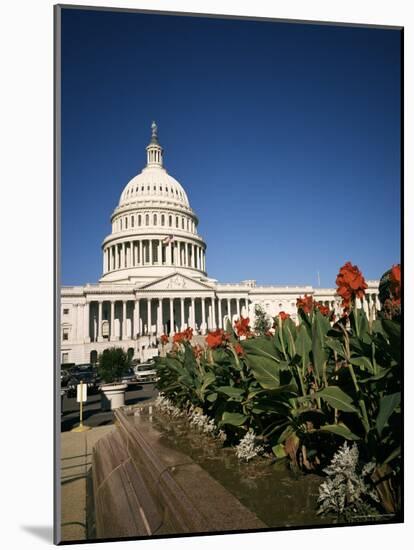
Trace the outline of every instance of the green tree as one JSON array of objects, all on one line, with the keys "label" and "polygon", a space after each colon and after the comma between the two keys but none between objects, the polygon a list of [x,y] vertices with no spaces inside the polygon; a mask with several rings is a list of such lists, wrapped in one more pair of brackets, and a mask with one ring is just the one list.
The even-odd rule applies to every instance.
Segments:
[{"label": "green tree", "polygon": [[264,335],[270,328],[271,322],[268,316],[261,305],[256,304],[255,308],[255,312],[254,331],[259,335]]},{"label": "green tree", "polygon": [[103,352],[99,354],[98,361],[98,373],[104,383],[112,383],[120,380],[127,371],[130,366],[130,362],[131,360],[128,354],[120,347],[114,347],[103,350]]}]

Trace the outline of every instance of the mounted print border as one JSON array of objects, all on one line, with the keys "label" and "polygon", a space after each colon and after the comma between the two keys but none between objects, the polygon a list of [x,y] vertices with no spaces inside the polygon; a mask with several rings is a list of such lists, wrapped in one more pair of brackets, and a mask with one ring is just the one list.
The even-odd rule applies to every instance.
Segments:
[{"label": "mounted print border", "polygon": [[60,5],[55,8],[55,544],[62,544],[392,523],[403,522],[403,252],[402,243],[403,161],[403,28],[395,27]]}]

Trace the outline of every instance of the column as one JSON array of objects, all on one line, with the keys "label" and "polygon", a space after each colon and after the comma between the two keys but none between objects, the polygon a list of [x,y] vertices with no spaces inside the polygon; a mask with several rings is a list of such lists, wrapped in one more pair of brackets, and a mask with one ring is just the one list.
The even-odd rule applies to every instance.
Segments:
[{"label": "column", "polygon": [[218,323],[218,328],[222,329],[223,327],[222,309],[222,302],[220,298],[218,298],[218,314],[219,318]]},{"label": "column", "polygon": [[98,304],[98,317],[97,321],[98,325],[97,336],[97,341],[102,341],[102,305],[103,305],[102,301],[99,301]]},{"label": "column", "polygon": [[127,301],[123,300],[122,303],[122,334],[121,339],[125,339],[127,338],[126,321],[126,315],[127,305]]},{"label": "column", "polygon": [[107,270],[106,267],[106,249],[104,249],[103,254],[103,274],[105,274]]},{"label": "column", "polygon": [[236,302],[237,314],[239,320],[240,318],[240,299],[238,298],[237,297]]},{"label": "column", "polygon": [[139,264],[142,265],[143,265],[143,252],[142,241],[141,239],[138,241],[139,245]]},{"label": "column", "polygon": [[149,261],[150,265],[153,265],[153,248],[152,244],[153,242],[151,239],[147,242],[149,242]]},{"label": "column", "polygon": [[129,243],[129,248],[130,252],[129,257],[129,267],[133,267],[134,264],[133,257],[134,254],[132,253],[134,252],[133,247],[133,243],[131,240]]},{"label": "column", "polygon": [[245,304],[246,312],[246,316],[249,317],[249,299],[247,298],[245,298]]},{"label": "column", "polygon": [[87,302],[85,302],[84,307],[84,318],[83,322],[84,330],[84,339],[85,343],[89,343],[91,341],[90,336],[90,304]]},{"label": "column", "polygon": [[205,334],[206,323],[205,314],[205,299],[203,298],[201,299],[202,315],[202,319],[201,330],[202,334]]},{"label": "column", "polygon": [[115,339],[115,303],[112,299],[111,301],[110,318],[110,341],[114,341]]},{"label": "column", "polygon": [[151,335],[150,334],[152,333],[152,329],[151,308],[151,298],[147,298],[147,334]]},{"label": "column", "polygon": [[177,241],[176,246],[176,265],[180,267],[181,265],[181,258],[180,247],[180,243],[181,242]]},{"label": "column", "polygon": [[191,305],[190,320],[189,324],[195,331],[196,326],[195,319],[195,298],[191,298]]},{"label": "column", "polygon": [[158,242],[158,264],[161,265],[162,265],[162,243],[161,238]]},{"label": "column", "polygon": [[139,321],[140,315],[140,300],[136,298],[135,302],[134,311],[134,315],[133,332],[134,332],[133,337],[137,339],[137,334],[140,333],[140,325]]},{"label": "column", "polygon": [[162,298],[159,298],[158,301],[157,321],[157,335],[160,336],[163,332],[163,328],[162,309]]},{"label": "column", "polygon": [[184,298],[180,298],[181,312],[181,329],[179,330],[183,331],[185,328],[184,311]]},{"label": "column", "polygon": [[170,332],[171,336],[175,331],[174,316],[174,299],[172,298],[170,298]]},{"label": "column", "polygon": [[111,260],[112,270],[114,270],[116,269],[115,264],[115,248],[113,245],[111,248]]},{"label": "column", "polygon": [[230,322],[232,322],[231,313],[231,299],[229,298],[227,298],[227,314],[230,320]]},{"label": "column", "polygon": [[195,268],[195,247],[192,243],[191,248],[192,252],[191,259],[191,267]]},{"label": "column", "polygon": [[217,326],[216,321],[216,313],[215,309],[216,301],[214,296],[211,300],[212,304],[212,325],[213,330],[216,330]]}]

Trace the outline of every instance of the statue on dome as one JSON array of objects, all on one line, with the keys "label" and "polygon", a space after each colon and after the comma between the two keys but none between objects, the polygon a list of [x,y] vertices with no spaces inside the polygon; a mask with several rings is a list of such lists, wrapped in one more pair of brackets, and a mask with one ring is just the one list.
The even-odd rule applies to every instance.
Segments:
[{"label": "statue on dome", "polygon": [[151,125],[152,132],[152,136],[155,137],[157,137],[157,125],[154,120]]}]

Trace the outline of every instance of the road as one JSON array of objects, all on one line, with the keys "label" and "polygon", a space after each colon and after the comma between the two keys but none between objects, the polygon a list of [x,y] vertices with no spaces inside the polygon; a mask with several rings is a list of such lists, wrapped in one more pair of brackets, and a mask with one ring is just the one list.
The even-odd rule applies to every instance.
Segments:
[{"label": "road", "polygon": [[[99,391],[97,394],[89,395],[88,399],[83,408],[83,423],[92,427],[107,425],[113,423],[113,414],[111,411],[105,412],[101,410],[101,395]],[[67,398],[66,395],[63,399],[63,403],[61,419],[61,432],[70,430],[79,423],[79,403],[77,403],[76,398]],[[157,395],[157,391],[153,382],[140,385],[138,384],[127,390],[125,400],[125,405],[131,405],[151,399]]]}]

